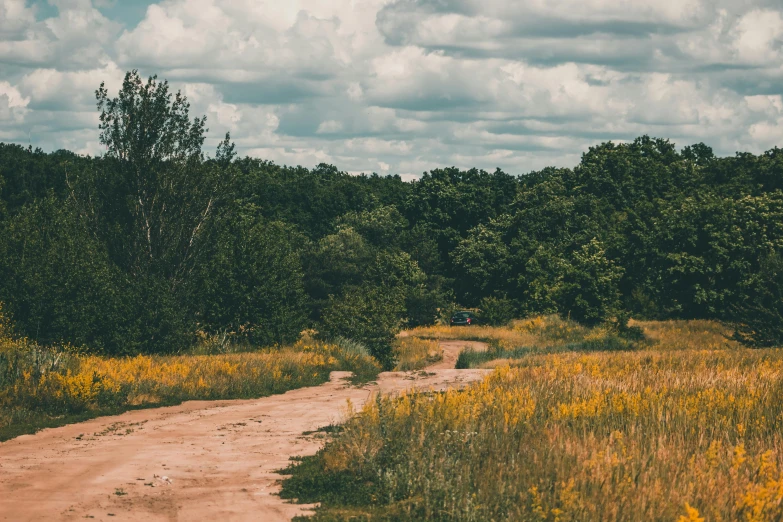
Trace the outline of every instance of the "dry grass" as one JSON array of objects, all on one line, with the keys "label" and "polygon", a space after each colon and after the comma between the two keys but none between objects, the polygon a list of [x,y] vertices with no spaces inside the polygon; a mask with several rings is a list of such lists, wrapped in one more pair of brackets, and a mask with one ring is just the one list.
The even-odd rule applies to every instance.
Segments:
[{"label": "dry grass", "polygon": [[202,400],[258,397],[325,382],[333,370],[351,370],[364,380],[374,377],[380,369],[376,362],[367,355],[338,346],[305,339],[292,347],[215,355],[145,356],[116,358],[80,355],[68,347],[53,348],[41,347],[22,339],[14,339],[0,330],[0,440],[34,430],[38,427],[65,423],[74,419],[115,412],[134,407],[176,403],[187,400]]},{"label": "dry grass", "polygon": [[462,327],[439,326],[421,327],[408,331],[406,335],[423,339],[446,340],[469,340],[489,342],[497,347],[508,349],[523,347],[547,347],[575,342],[582,339],[588,330],[574,322],[562,319],[555,315],[537,317],[530,319],[512,321],[509,326],[503,327],[476,326]]},{"label": "dry grass", "polygon": [[624,337],[612,329],[604,326],[588,328],[554,315],[512,321],[507,327],[457,327],[439,326],[416,328],[405,333],[410,337],[425,339],[450,339],[484,341],[490,344],[490,352],[482,354],[466,354],[461,367],[494,368],[528,355],[574,351],[611,351],[635,349],[676,350],[700,349],[705,350],[740,349],[741,345],[730,338],[733,331],[726,326],[713,321],[698,320],[656,321],[631,321],[629,326],[641,328],[645,339],[635,341]]},{"label": "dry grass", "polygon": [[[315,518],[325,520],[362,514],[385,520],[679,520],[770,521],[783,519],[783,351],[777,349],[755,350],[741,348],[725,340],[723,326],[703,321],[664,322],[639,323],[656,344],[636,351],[533,353],[496,369],[486,380],[465,390],[439,394],[415,393],[371,402],[346,425],[344,431],[315,458],[305,463],[310,482],[295,474],[291,486],[317,492],[308,499],[326,501]],[[517,329],[534,335],[551,337],[544,321],[520,323],[492,334],[494,339],[509,339]],[[585,338],[599,333],[583,330]]]},{"label": "dry grass", "polygon": [[742,346],[737,342],[730,339],[733,330],[722,324],[714,321],[698,320],[675,320],[671,321],[631,321],[630,324],[641,327],[648,338],[656,343],[656,348],[669,350],[698,349],[703,350],[738,349]]},{"label": "dry grass", "polygon": [[442,351],[437,341],[423,339],[415,337],[400,337],[395,340],[394,349],[394,354],[397,364],[394,371],[409,371],[422,369],[428,365],[442,360],[443,356]]}]

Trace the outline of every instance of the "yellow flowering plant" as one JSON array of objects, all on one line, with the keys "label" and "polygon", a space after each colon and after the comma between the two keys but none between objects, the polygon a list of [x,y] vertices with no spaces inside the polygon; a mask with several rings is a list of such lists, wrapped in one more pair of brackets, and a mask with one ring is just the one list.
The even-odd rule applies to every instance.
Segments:
[{"label": "yellow flowering plant", "polygon": [[117,412],[132,407],[172,404],[187,400],[225,399],[258,397],[325,382],[333,370],[351,370],[362,380],[372,379],[380,370],[379,365],[367,355],[347,351],[337,345],[304,339],[294,346],[216,355],[139,356],[118,358],[82,355],[70,347],[41,347],[25,339],[0,338],[0,440],[44,426],[92,415]]},{"label": "yellow flowering plant", "polygon": [[[484,380],[461,391],[406,393],[369,402],[319,455],[302,463],[307,479],[295,469],[284,489],[284,496],[323,502],[314,520],[331,520],[338,512],[381,519],[462,520],[680,520],[779,521],[783,506],[783,353],[776,349],[750,350],[720,339],[721,325],[700,321],[637,324],[659,342],[624,351],[565,350],[553,353],[531,351],[517,359],[506,359]],[[523,335],[536,336],[532,346],[543,346],[571,327],[567,322],[536,318],[482,334],[485,338],[509,339],[515,328]],[[582,328],[582,338],[603,333]],[[571,331],[561,336],[571,344],[576,334]],[[465,336],[445,330],[441,335]],[[440,330],[426,329],[427,337]]]}]

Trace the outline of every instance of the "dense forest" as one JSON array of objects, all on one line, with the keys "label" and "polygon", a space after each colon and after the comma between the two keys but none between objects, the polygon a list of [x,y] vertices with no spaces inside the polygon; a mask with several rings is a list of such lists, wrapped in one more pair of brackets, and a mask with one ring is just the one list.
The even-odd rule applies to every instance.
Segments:
[{"label": "dense forest", "polygon": [[458,307],[478,308],[489,323],[537,313],[558,313],[588,325],[609,321],[623,327],[627,318],[712,318],[736,324],[739,339],[764,346],[780,342],[783,279],[783,149],[718,158],[704,143],[678,149],[671,141],[644,136],[626,144],[603,143],[590,148],[574,168],[551,168],[523,174],[439,168],[410,183],[397,176],[350,175],[324,163],[314,168],[280,166],[264,160],[236,157],[229,135],[212,155],[204,154],[205,118],[190,119],[188,100],[155,78],[144,80],[129,72],[117,98],[101,86],[96,93],[104,157],[83,157],[64,150],[51,153],[11,144],[0,144],[0,297],[20,334],[43,343],[68,343],[110,355],[179,351],[189,346],[198,335],[228,333],[252,345],[288,344],[304,329],[313,328],[323,337],[349,337],[364,342],[378,358],[387,362],[389,341],[400,327],[427,324]]}]

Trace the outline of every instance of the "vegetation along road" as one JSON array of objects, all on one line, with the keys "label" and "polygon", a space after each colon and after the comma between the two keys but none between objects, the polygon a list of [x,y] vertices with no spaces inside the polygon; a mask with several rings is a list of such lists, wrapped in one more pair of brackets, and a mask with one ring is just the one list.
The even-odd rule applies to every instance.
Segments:
[{"label": "vegetation along road", "polygon": [[324,441],[317,429],[343,421],[347,413],[348,401],[357,409],[379,392],[386,394],[413,388],[438,390],[478,380],[490,370],[452,370],[460,349],[468,345],[480,350],[485,344],[467,341],[442,341],[444,360],[418,372],[385,372],[373,383],[359,387],[346,383],[347,372],[333,372],[331,381],[321,386],[305,388],[255,400],[215,401],[190,401],[178,406],[134,411],[19,437],[0,445],[0,521],[93,519],[100,520],[289,520],[309,507],[291,504],[277,497],[279,470],[287,466],[290,457],[314,454]]}]

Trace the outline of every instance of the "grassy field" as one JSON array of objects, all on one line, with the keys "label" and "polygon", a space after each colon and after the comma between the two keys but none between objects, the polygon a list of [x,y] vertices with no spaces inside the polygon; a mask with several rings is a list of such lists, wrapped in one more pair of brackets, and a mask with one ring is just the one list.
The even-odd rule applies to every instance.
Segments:
[{"label": "grassy field", "polygon": [[783,350],[747,350],[726,339],[727,330],[719,324],[704,321],[638,322],[647,339],[630,341],[620,350],[609,330],[585,328],[551,317],[516,322],[507,328],[428,328],[411,332],[429,338],[490,339],[497,356],[519,353],[520,357],[479,361],[479,366],[498,367],[486,380],[463,391],[440,393],[412,393],[399,397],[379,398],[357,413],[317,456],[303,460],[284,484],[284,496],[306,502],[322,501],[315,520],[476,520],[657,520],[680,521],[721,520],[769,521],[783,519]]},{"label": "grassy field", "polygon": [[394,355],[397,363],[394,371],[409,371],[421,369],[428,365],[442,360],[442,352],[437,341],[425,339],[413,336],[403,336],[396,339],[394,346]]},{"label": "grassy field", "polygon": [[[147,356],[116,358],[81,355],[69,347],[42,347],[28,341],[10,338],[0,325],[0,441],[45,427],[56,426],[101,415],[118,413],[133,408],[168,405],[190,400],[234,399],[260,397],[306,386],[318,385],[328,380],[330,371],[351,369],[360,379],[371,380],[381,369],[373,359],[350,346],[324,343],[306,339],[291,347],[236,353],[221,353],[209,355]],[[210,345],[196,347],[195,352],[213,351]]]}]

